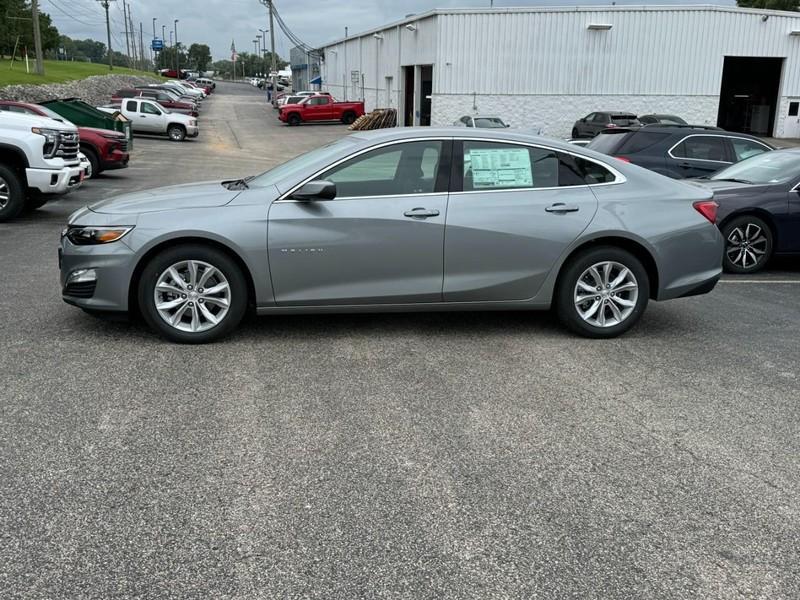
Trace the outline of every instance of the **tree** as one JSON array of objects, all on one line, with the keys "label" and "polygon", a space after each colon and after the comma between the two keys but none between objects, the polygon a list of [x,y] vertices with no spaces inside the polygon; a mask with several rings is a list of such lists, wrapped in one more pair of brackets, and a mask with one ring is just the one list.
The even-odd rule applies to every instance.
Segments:
[{"label": "tree", "polygon": [[165,46],[158,54],[157,65],[159,69],[175,69],[175,59],[176,53],[179,53],[179,60],[181,68],[185,68],[188,63],[188,59],[183,44],[179,43],[176,50],[176,46],[168,47]]},{"label": "tree", "polygon": [[188,62],[196,71],[205,71],[211,60],[211,55],[209,46],[205,44],[192,43],[188,50]]},{"label": "tree", "polygon": [[798,11],[798,0],[737,0],[737,5],[741,7],[774,10],[793,11]]}]

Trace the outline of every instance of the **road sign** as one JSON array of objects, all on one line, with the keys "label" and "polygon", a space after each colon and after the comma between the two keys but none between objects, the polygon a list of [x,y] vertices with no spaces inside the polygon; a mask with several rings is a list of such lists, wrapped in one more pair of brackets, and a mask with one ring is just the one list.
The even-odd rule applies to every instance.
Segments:
[{"label": "road sign", "polygon": [[151,49],[155,51],[159,51],[163,50],[164,44],[162,39],[158,38],[154,38],[151,43]]}]

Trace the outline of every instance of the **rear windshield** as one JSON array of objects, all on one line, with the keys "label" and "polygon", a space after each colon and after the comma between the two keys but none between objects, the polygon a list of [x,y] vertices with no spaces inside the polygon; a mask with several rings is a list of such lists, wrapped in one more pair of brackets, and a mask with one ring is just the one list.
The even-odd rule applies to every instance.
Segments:
[{"label": "rear windshield", "polygon": [[632,136],[634,132],[626,132],[624,133],[599,133],[587,146],[587,148],[609,155],[615,154],[625,140]]},{"label": "rear windshield", "polygon": [[638,119],[635,115],[617,114],[612,114],[611,119],[612,123],[621,126],[636,124],[638,123]]},{"label": "rear windshield", "polygon": [[627,154],[641,152],[656,145],[670,137],[671,133],[642,130],[632,135],[628,136],[624,145],[619,146],[619,150]]},{"label": "rear windshield", "polygon": [[505,128],[505,124],[502,120],[498,118],[477,117],[474,119],[475,127],[482,128]]}]

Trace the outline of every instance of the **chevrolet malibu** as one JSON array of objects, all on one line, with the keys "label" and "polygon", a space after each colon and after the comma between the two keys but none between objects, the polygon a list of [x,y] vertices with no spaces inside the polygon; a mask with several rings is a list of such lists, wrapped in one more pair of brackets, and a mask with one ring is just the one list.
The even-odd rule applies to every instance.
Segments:
[{"label": "chevrolet malibu", "polygon": [[720,276],[724,241],[714,223],[717,205],[710,190],[692,186],[572,145],[512,132],[403,128],[355,134],[298,157],[257,176],[243,179],[183,185],[124,195],[75,212],[62,234],[59,254],[63,300],[92,313],[139,312],[153,329],[174,342],[195,343],[212,341],[233,331],[249,309],[263,315],[332,312],[553,309],[571,331],[593,338],[609,338],[625,332],[638,321],[650,300],[665,300],[710,292]]}]

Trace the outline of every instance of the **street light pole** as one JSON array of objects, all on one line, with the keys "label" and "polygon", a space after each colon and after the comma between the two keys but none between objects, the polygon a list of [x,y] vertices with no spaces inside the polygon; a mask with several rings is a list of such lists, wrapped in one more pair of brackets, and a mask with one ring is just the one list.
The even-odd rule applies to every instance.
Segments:
[{"label": "street light pole", "polygon": [[269,33],[269,30],[259,29],[260,33],[261,31],[263,41],[261,53],[259,57],[262,68],[265,72],[267,69],[266,59],[267,45],[267,33]]},{"label": "street light pole", "polygon": [[175,54],[176,76],[177,79],[181,79],[180,75],[179,60],[179,47],[177,27],[179,20],[175,18],[174,22],[175,40]]}]

